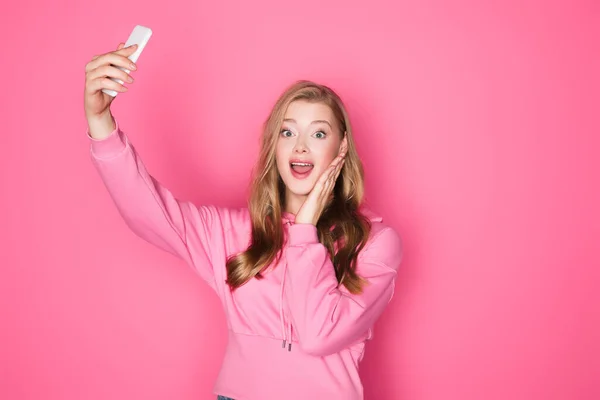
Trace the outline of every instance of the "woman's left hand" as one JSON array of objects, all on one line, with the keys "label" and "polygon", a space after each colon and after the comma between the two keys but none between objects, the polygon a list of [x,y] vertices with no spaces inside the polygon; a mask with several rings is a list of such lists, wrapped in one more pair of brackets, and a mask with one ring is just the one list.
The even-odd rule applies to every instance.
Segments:
[{"label": "woman's left hand", "polygon": [[335,184],[345,161],[346,149],[344,145],[339,155],[335,158],[327,169],[322,174],[309,194],[295,217],[295,223],[303,223],[316,225],[332,194]]}]

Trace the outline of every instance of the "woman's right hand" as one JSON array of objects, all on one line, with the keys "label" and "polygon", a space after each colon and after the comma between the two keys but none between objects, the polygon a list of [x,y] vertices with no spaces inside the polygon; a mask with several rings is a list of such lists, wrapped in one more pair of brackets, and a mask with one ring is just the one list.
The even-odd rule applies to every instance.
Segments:
[{"label": "woman's right hand", "polygon": [[[91,128],[93,125],[97,126],[103,121],[112,121],[109,106],[115,98],[101,91],[104,89],[114,90],[118,92],[123,92],[127,91],[127,87],[109,78],[115,78],[127,83],[132,83],[133,79],[131,75],[116,67],[121,67],[131,71],[135,71],[137,67],[127,58],[136,51],[137,46],[135,45],[124,48],[124,43],[120,43],[116,51],[114,51],[95,56],[87,64],[85,68],[86,75],[84,97],[84,103],[85,115]],[[105,136],[101,132],[96,136]]]}]

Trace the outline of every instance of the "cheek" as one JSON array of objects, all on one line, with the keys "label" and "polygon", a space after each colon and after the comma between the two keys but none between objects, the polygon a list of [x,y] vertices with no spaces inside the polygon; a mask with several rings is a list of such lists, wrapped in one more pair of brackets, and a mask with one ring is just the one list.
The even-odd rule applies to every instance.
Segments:
[{"label": "cheek", "polygon": [[318,152],[318,157],[315,157],[319,160],[320,169],[326,169],[331,163],[337,155],[338,153],[339,144],[333,143],[328,143],[328,145],[320,148]]},{"label": "cheek", "polygon": [[288,164],[289,156],[288,152],[284,144],[280,142],[279,142],[276,147],[276,164],[278,169],[280,173],[281,174],[286,172],[286,168],[285,168]]}]

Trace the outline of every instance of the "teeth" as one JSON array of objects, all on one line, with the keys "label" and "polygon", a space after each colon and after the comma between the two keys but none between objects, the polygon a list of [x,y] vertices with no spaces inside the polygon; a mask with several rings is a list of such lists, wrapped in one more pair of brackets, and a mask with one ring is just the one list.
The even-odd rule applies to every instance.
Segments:
[{"label": "teeth", "polygon": [[298,163],[295,162],[291,163],[292,165],[299,166],[312,166],[312,164],[308,163]]}]

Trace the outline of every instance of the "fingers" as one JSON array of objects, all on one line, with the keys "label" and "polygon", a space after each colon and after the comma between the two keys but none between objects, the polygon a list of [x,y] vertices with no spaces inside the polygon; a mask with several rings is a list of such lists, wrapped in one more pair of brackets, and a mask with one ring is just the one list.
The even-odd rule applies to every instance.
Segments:
[{"label": "fingers", "polygon": [[338,155],[332,162],[329,166],[322,174],[317,183],[324,187],[327,182],[333,175],[336,171],[338,167],[340,162],[342,159]]},{"label": "fingers", "polygon": [[116,52],[102,55],[91,61],[86,65],[86,73],[90,73],[89,72],[104,65],[112,65],[121,67],[130,70],[134,70],[137,68],[134,63],[125,56]]},{"label": "fingers", "polygon": [[106,77],[100,77],[90,81],[86,86],[86,90],[90,95],[100,90],[105,89],[113,90],[119,92],[127,92],[128,88],[121,84],[110,79]]},{"label": "fingers", "polygon": [[[93,94],[103,89],[113,90],[119,92],[124,92],[128,90],[121,82],[115,82],[112,78],[117,79],[122,82],[133,83],[133,78],[128,72],[138,68],[127,58],[137,50],[137,45],[125,47],[125,43],[119,43],[116,51],[94,56],[86,66],[85,70],[86,74],[86,82],[85,89],[88,94]],[[128,71],[123,71],[120,67]]]},{"label": "fingers", "polygon": [[343,165],[345,161],[345,158],[346,154],[343,150],[334,160],[332,164],[334,165],[334,170],[338,170],[339,171]]},{"label": "fingers", "polygon": [[331,163],[329,167],[331,170],[335,170],[343,161],[345,158],[345,152],[340,152],[334,159]]},{"label": "fingers", "polygon": [[119,79],[124,82],[133,83],[133,77],[126,72],[120,69],[110,65],[105,65],[91,71],[87,75],[87,80],[93,80],[102,77],[106,77]]},{"label": "fingers", "polygon": [[326,170],[322,174],[319,179],[316,183],[314,189],[318,193],[315,193],[319,198],[324,199],[329,197],[342,169],[345,162],[345,158],[346,154],[345,151],[341,151],[339,155],[334,159]]},{"label": "fingers", "polygon": [[333,189],[345,162],[345,156],[342,154],[335,159],[332,163],[328,171],[324,173],[320,182],[320,186],[321,190],[320,197],[324,199],[330,197],[332,193]]},{"label": "fingers", "polygon": [[94,56],[91,61],[87,64],[85,69],[86,73],[88,73],[93,70],[103,65],[107,65],[111,64],[115,66],[119,66],[129,70],[135,70],[137,67],[127,57],[134,53],[137,48],[137,45],[126,47],[122,47],[120,43],[118,50],[100,55]]},{"label": "fingers", "polygon": [[345,160],[346,159],[342,159],[341,162],[339,162],[335,169],[332,173],[330,179],[334,185],[339,176],[343,167]]},{"label": "fingers", "polygon": [[345,161],[345,152],[341,152],[332,162],[330,165],[329,170],[328,172],[323,175],[327,175],[327,179],[332,178],[336,180],[340,172]]},{"label": "fingers", "polygon": [[338,177],[341,170],[341,165],[343,165],[343,161],[330,175],[326,181],[324,185],[323,189],[321,193],[321,197],[324,199],[330,199],[333,195],[333,189],[335,186]]}]

